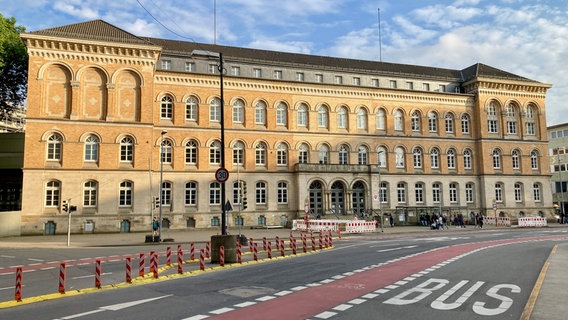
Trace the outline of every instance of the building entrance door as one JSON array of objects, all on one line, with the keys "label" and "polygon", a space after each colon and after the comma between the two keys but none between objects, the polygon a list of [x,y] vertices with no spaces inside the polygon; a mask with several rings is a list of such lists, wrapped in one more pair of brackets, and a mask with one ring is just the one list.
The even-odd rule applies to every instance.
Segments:
[{"label": "building entrance door", "polygon": [[323,215],[323,195],[322,186],[319,181],[315,181],[310,184],[309,191],[310,212],[310,216],[315,218]]},{"label": "building entrance door", "polygon": [[339,182],[334,182],[331,188],[331,213],[337,215],[343,215],[345,214],[344,187],[343,183]]}]

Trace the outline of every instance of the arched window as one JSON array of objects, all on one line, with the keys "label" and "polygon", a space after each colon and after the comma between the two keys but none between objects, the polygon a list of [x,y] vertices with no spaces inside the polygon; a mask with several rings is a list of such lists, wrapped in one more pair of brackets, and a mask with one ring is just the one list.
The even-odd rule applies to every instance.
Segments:
[{"label": "arched window", "polygon": [[473,203],[474,201],[474,185],[471,183],[466,183],[465,188],[466,203]]},{"label": "arched window", "polygon": [[517,150],[513,150],[511,155],[512,163],[512,168],[516,170],[519,170],[520,168],[520,158],[519,153]]},{"label": "arched window", "polygon": [[418,111],[414,111],[411,116],[411,130],[414,132],[420,132],[421,128],[420,121],[420,114]]},{"label": "arched window", "polygon": [[344,165],[349,163],[349,154],[348,147],[345,145],[341,145],[339,148],[339,164]]},{"label": "arched window", "polygon": [[377,150],[378,162],[378,166],[381,168],[386,168],[387,164],[387,152],[385,148],[383,147],[379,147]]},{"label": "arched window", "polygon": [[436,113],[431,111],[431,112],[428,113],[428,126],[429,132],[437,132],[437,117]]},{"label": "arched window", "polygon": [[376,120],[375,118],[376,125],[376,129],[381,130],[385,130],[386,126],[386,122],[385,111],[382,109],[378,109],[376,112]]},{"label": "arched window", "polygon": [[447,165],[449,169],[455,169],[456,167],[455,152],[453,149],[449,149],[448,151],[447,149]]},{"label": "arched window", "polygon": [[368,151],[367,147],[363,146],[359,146],[358,151],[358,164],[361,165],[366,165],[368,162]]},{"label": "arched window", "polygon": [[162,182],[162,196],[161,200],[162,202],[162,206],[171,206],[172,200],[172,183],[167,181],[163,181],[165,182]]},{"label": "arched window", "polygon": [[297,125],[299,126],[303,126],[303,127],[307,126],[308,114],[308,110],[306,105],[305,104],[301,104],[298,108],[297,115]]},{"label": "arched window", "polygon": [[186,143],[185,148],[185,163],[188,164],[193,165],[197,164],[198,154],[198,150],[196,141],[192,140],[191,140]]},{"label": "arched window", "polygon": [[95,207],[97,204],[97,199],[98,183],[95,181],[91,181],[84,182],[83,189],[83,206],[86,207]]},{"label": "arched window", "polygon": [[309,150],[307,146],[308,145],[302,144],[299,146],[298,153],[298,162],[300,163],[307,164],[309,161]]},{"label": "arched window", "polygon": [[133,183],[130,181],[124,181],[120,183],[119,188],[119,206],[122,207],[128,207],[132,206],[133,190]]},{"label": "arched window", "polygon": [[329,149],[327,146],[323,145],[319,147],[319,163],[322,164],[329,164]]},{"label": "arched window", "polygon": [[266,183],[261,181],[256,183],[255,188],[255,203],[258,204],[263,205],[267,203],[267,192]]},{"label": "arched window", "polygon": [[213,141],[210,146],[209,149],[209,163],[212,164],[220,164],[221,162],[221,145],[219,141]]},{"label": "arched window", "polygon": [[126,136],[121,139],[120,146],[120,162],[133,163],[134,145],[133,139],[130,136]]},{"label": "arched window", "polygon": [[347,128],[347,113],[346,108],[342,107],[340,107],[337,114],[337,124],[338,128],[344,129]]},{"label": "arched window", "polygon": [[501,154],[499,150],[495,149],[492,153],[493,164],[493,168],[496,169],[501,169]]},{"label": "arched window", "polygon": [[511,104],[509,104],[506,108],[506,116],[507,130],[507,134],[517,135],[517,114],[515,105]]},{"label": "arched window", "polygon": [[186,101],[186,121],[197,121],[199,112],[198,111],[198,103],[196,98],[194,97],[189,97]]},{"label": "arched window", "polygon": [[431,168],[435,169],[439,168],[439,152],[437,148],[433,148],[430,152],[430,156]]},{"label": "arched window", "polygon": [[422,151],[420,148],[416,147],[415,147],[413,151],[413,164],[414,168],[422,168]]},{"label": "arched window", "polygon": [[446,133],[454,133],[454,120],[453,115],[449,114],[448,113],[445,117],[445,129]]},{"label": "arched window", "polygon": [[405,164],[404,149],[401,147],[396,147],[395,152],[395,157],[396,155],[395,161],[396,159],[395,163],[397,168],[404,168]]},{"label": "arched window", "polygon": [[91,135],[86,138],[85,143],[85,147],[84,160],[88,162],[94,162],[98,161],[99,149],[99,139],[95,136]]},{"label": "arched window", "polygon": [[461,116],[461,128],[462,134],[467,135],[465,134],[470,134],[470,119],[469,115],[465,114]]},{"label": "arched window", "polygon": [[172,98],[168,96],[164,96],[161,100],[161,109],[160,118],[163,119],[167,119],[171,120],[173,115],[173,102]]},{"label": "arched window", "polygon": [[287,165],[288,151],[286,144],[282,143],[280,143],[277,147],[277,165],[282,166],[283,166]]},{"label": "arched window", "polygon": [[232,118],[234,123],[243,123],[244,121],[244,107],[245,105],[243,101],[239,99],[238,99],[233,102],[232,111]]},{"label": "arched window", "polygon": [[515,183],[514,186],[514,194],[515,202],[522,202],[523,198],[522,184],[520,183]]},{"label": "arched window", "polygon": [[467,149],[463,151],[464,169],[472,169],[472,155],[471,150]]},{"label": "arched window", "polygon": [[277,125],[286,126],[287,124],[287,105],[282,102],[278,104],[276,110],[276,123]]},{"label": "arched window", "polygon": [[449,186],[449,199],[450,203],[457,203],[458,201],[458,184],[456,183],[450,183]]},{"label": "arched window", "polygon": [[394,130],[399,131],[403,131],[404,127],[403,126],[403,116],[402,111],[398,110],[397,109],[394,113]]},{"label": "arched window", "polygon": [[365,109],[361,108],[357,110],[357,128],[360,129],[367,129],[367,113]]},{"label": "arched window", "polygon": [[542,189],[540,184],[538,183],[534,183],[533,186],[533,197],[535,202],[541,202],[542,200],[542,196],[541,198],[542,193]]},{"label": "arched window", "polygon": [[238,165],[243,165],[244,163],[244,144],[239,141],[234,143],[233,148],[233,164]]},{"label": "arched window", "polygon": [[172,158],[173,148],[172,143],[169,139],[165,139],[162,141],[161,152],[161,162],[167,164],[171,164],[172,162]]},{"label": "arched window", "polygon": [[49,136],[47,140],[47,160],[52,161],[61,161],[62,155],[62,143],[63,139],[62,139],[61,135],[54,133]]},{"label": "arched window", "polygon": [[535,113],[535,109],[532,105],[528,105],[526,109],[526,120],[525,118],[526,134],[529,135],[536,135],[536,124]]},{"label": "arched window", "polygon": [[266,125],[266,105],[264,102],[260,101],[255,105],[255,123],[261,125]]},{"label": "arched window", "polygon": [[277,187],[277,203],[280,204],[284,204],[288,203],[288,186],[287,182],[278,182]]},{"label": "arched window", "polygon": [[406,184],[402,182],[397,184],[397,202],[400,203],[406,203]]},{"label": "arched window", "polygon": [[255,148],[255,164],[258,166],[265,166],[266,164],[266,145],[262,142],[258,142]]},{"label": "arched window", "polygon": [[220,122],[222,109],[221,107],[221,103],[220,99],[216,98],[211,100],[209,110],[209,118],[211,122]]},{"label": "arched window", "polygon": [[328,128],[328,109],[324,106],[320,106],[318,109],[318,127],[323,128]]},{"label": "arched window", "polygon": [[539,168],[538,161],[538,155],[536,151],[531,151],[530,158],[531,156],[531,169],[536,170],[540,169]]},{"label": "arched window", "polygon": [[441,201],[441,184],[437,183],[433,183],[432,186],[432,199],[433,203],[440,203]]},{"label": "arched window", "polygon": [[45,186],[45,206],[48,207],[59,207],[60,203],[60,190],[61,186],[59,181],[51,180],[53,181],[48,181]]}]

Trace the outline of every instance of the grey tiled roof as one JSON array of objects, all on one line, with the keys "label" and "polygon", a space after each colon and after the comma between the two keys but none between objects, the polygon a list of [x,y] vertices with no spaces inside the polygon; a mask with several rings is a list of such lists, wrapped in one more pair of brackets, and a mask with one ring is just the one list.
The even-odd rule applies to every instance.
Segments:
[{"label": "grey tiled roof", "polygon": [[62,26],[31,32],[30,34],[67,38],[88,40],[101,41],[117,42],[131,44],[150,45],[150,43],[145,40],[106,22],[102,20],[94,20],[85,22]]},{"label": "grey tiled roof", "polygon": [[162,47],[164,56],[170,55],[185,56],[190,57],[192,50],[202,50],[214,52],[222,52],[225,60],[248,60],[254,63],[262,63],[271,64],[275,63],[296,65],[306,68],[333,68],[345,71],[372,73],[402,77],[417,77],[426,78],[445,79],[462,82],[468,81],[478,77],[484,77],[529,82],[537,82],[487,65],[478,63],[461,70],[412,65],[384,62],[302,54],[217,45],[183,41],[144,37],[136,36],[102,20],[93,20],[85,22],[36,31],[29,34],[88,40],[116,42],[129,44],[154,45]]}]

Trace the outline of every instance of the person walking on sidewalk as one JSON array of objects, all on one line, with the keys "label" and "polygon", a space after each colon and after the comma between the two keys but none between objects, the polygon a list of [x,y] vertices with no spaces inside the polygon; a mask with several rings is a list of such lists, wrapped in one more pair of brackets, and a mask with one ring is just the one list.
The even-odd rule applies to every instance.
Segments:
[{"label": "person walking on sidewalk", "polygon": [[158,236],[159,232],[159,229],[160,225],[158,221],[157,222],[157,217],[154,217],[153,220],[152,224],[153,236]]}]

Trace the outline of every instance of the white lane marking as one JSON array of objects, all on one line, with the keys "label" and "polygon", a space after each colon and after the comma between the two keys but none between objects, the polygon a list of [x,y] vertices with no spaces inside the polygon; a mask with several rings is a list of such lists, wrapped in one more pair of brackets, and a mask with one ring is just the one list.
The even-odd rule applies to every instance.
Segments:
[{"label": "white lane marking", "polygon": [[30,261],[44,262],[46,260],[42,259],[30,258],[26,259]]},{"label": "white lane marking", "polygon": [[1,258],[15,258],[15,256],[4,255],[0,255]]},{"label": "white lane marking", "polygon": [[[73,277],[70,279],[74,280],[86,278],[92,278],[96,275],[84,275],[86,276],[81,276]],[[100,275],[107,275],[112,274],[112,272],[110,273],[103,273]]]},{"label": "white lane marking", "polygon": [[376,252],[384,252],[395,251],[400,250],[414,248],[418,246],[416,245],[411,245],[413,246],[408,246],[392,248],[379,250]]}]

